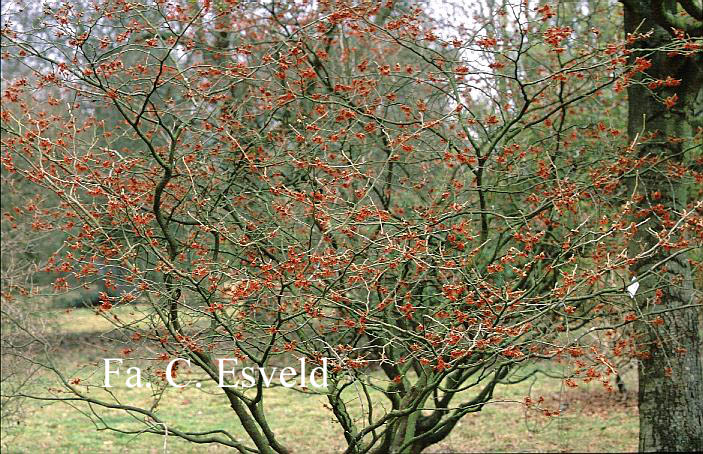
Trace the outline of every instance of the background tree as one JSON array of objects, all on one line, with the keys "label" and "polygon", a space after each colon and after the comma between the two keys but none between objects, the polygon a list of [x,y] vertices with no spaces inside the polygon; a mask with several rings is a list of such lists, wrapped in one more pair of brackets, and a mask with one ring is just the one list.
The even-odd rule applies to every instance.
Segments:
[{"label": "background tree", "polygon": [[[642,295],[638,299],[640,312],[655,312],[662,304],[683,309],[666,313],[661,324],[642,326],[638,342],[642,353],[639,368],[640,451],[695,451],[703,449],[703,362],[701,302],[701,274],[694,280],[695,267],[700,270],[701,250],[691,254],[681,247],[696,240],[685,234],[668,235],[668,230],[677,214],[701,210],[703,197],[701,173],[703,160],[703,64],[703,8],[700,1],[628,1],[623,1],[625,12],[624,28],[628,35],[645,32],[649,35],[635,46],[650,50],[633,50],[630,59],[644,69],[628,81],[628,133],[638,160],[643,164],[631,185],[637,197],[631,209],[635,220],[647,220],[646,227],[639,229],[630,249],[634,252],[656,247],[657,253],[633,264],[632,270],[640,278]],[[677,177],[688,169],[696,177],[694,181]],[[686,41],[685,52],[672,51],[671,47]]]}]

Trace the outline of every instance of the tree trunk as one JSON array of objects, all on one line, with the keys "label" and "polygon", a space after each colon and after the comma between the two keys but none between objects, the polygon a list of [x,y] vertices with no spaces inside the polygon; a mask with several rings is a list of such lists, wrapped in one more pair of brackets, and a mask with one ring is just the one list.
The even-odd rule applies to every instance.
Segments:
[{"label": "tree trunk", "polygon": [[651,352],[651,357],[641,360],[638,365],[639,387],[638,401],[640,424],[639,451],[679,451],[698,452],[703,451],[703,389],[700,334],[701,324],[694,310],[672,313],[664,328],[667,334],[676,333],[679,337],[675,347],[687,349],[685,353],[677,354],[666,348],[659,348]]},{"label": "tree trunk", "polygon": [[[636,300],[642,315],[659,310],[664,323],[657,326],[641,322],[638,339],[641,356],[638,364],[639,388],[638,400],[640,424],[639,451],[703,451],[703,326],[700,295],[694,287],[690,263],[686,254],[677,254],[676,248],[669,253],[660,247],[655,255],[636,263],[631,270],[639,277],[651,270],[657,271],[640,280],[640,288]],[[659,239],[651,233],[670,229],[672,225],[666,217],[666,213],[675,219],[691,200],[686,185],[675,179],[667,177],[670,163],[685,164],[685,155],[696,143],[696,112],[703,103],[703,58],[700,53],[689,56],[669,56],[666,51],[649,54],[634,52],[630,58],[643,57],[651,60],[652,66],[645,71],[650,78],[664,80],[669,76],[682,81],[678,86],[661,88],[656,91],[659,99],[644,85],[637,83],[638,75],[628,87],[628,132],[630,141],[645,142],[637,146],[637,157],[657,157],[661,163],[646,171],[643,167],[632,186],[642,198],[634,212],[649,211],[649,221],[640,227],[630,247],[631,255],[656,246]],[[635,42],[633,47],[653,49],[672,43],[671,27],[658,2],[643,0],[625,0],[625,33],[655,31],[647,40]],[[674,105],[667,107],[662,101],[674,95],[678,97]],[[650,210],[661,203],[667,212],[663,215]],[[655,303],[655,288],[664,291]],[[653,267],[662,261],[666,261],[665,266]]]}]

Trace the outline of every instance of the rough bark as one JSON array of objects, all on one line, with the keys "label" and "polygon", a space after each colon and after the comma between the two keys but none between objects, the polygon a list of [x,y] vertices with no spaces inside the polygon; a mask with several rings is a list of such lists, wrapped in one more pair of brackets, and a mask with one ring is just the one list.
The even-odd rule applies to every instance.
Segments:
[{"label": "rough bark", "polygon": [[[700,305],[701,298],[694,288],[690,263],[686,255],[661,249],[655,255],[635,264],[631,270],[638,276],[644,275],[658,263],[667,261],[664,267],[642,279],[637,302],[643,314],[655,310],[684,308],[661,313],[664,323],[657,327],[641,323],[639,348],[642,353],[638,366],[639,384],[638,398],[640,423],[639,451],[703,451],[703,323]],[[634,52],[631,58],[646,57],[652,61],[652,66],[646,70],[646,76],[662,80],[670,76],[681,81],[681,85],[657,91],[658,99],[643,85],[635,83],[628,86],[628,131],[630,140],[646,141],[636,149],[639,157],[657,157],[662,163],[648,171],[641,171],[632,186],[644,197],[635,211],[646,210],[661,202],[670,214],[681,213],[691,197],[684,184],[665,177],[668,162],[683,163],[686,152],[696,145],[697,112],[703,104],[703,58],[700,53],[690,56],[670,56],[665,52]],[[657,49],[672,42],[672,25],[668,20],[661,1],[625,1],[625,33],[655,31],[648,39],[634,44],[638,48]],[[638,230],[631,252],[636,253],[654,247],[659,240],[651,231],[658,232],[670,226],[665,219],[650,212],[649,221]],[[661,100],[676,94],[679,98],[674,106],[667,108]],[[663,289],[661,304],[653,305],[655,288]],[[651,196],[657,190],[661,198],[655,199]],[[666,7],[676,9],[676,4],[669,2]],[[696,19],[688,17],[689,24]]]}]

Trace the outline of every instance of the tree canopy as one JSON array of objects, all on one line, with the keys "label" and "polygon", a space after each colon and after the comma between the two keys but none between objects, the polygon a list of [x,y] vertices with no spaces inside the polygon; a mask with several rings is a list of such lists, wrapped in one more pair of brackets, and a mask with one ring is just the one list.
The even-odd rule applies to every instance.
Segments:
[{"label": "tree canopy", "polygon": [[[624,34],[612,28],[609,2],[533,3],[513,1],[489,2],[474,10],[453,4],[460,15],[439,14],[435,3],[355,1],[102,1],[47,4],[5,14],[2,27],[3,61],[13,65],[2,81],[3,179],[38,196],[3,210],[3,234],[56,233],[62,240],[41,265],[56,293],[98,281],[104,286],[96,308],[118,328],[113,356],[128,358],[137,346],[148,346],[146,381],[169,393],[165,365],[173,358],[187,359],[211,385],[220,382],[217,358],[236,358],[245,366],[295,365],[300,358],[329,368],[328,387],[303,391],[325,395],[351,453],[417,453],[447,436],[465,414],[482,410],[497,384],[523,381],[550,360],[570,365],[566,386],[597,380],[612,389],[620,360],[650,358],[654,342],[641,343],[639,333],[653,329],[675,351],[683,341],[658,329],[673,311],[701,305],[692,281],[701,274],[703,218],[700,127],[668,137],[679,149],[676,159],[649,151],[647,129],[628,130],[626,92],[646,93],[664,116],[681,108],[681,77],[650,72],[660,57],[701,64],[701,35],[686,24],[700,21],[700,2],[664,3],[662,13],[677,29],[667,40],[648,46],[655,32],[639,24]],[[63,370],[51,362],[48,358],[37,363],[55,373],[61,388],[35,398],[88,402],[98,423],[110,428],[99,409],[119,409],[136,417],[129,433],[167,434],[199,443],[219,443],[245,452],[286,453],[264,409],[266,377],[256,376],[251,389],[220,388],[249,438],[241,441],[219,426],[203,432],[173,426],[154,411],[159,400],[134,406],[127,395],[101,389],[100,365]],[[680,281],[655,278],[686,256],[687,275]],[[138,323],[111,316],[114,307],[132,304],[140,314]],[[688,300],[669,305],[671,285],[687,288]],[[18,285],[3,285],[3,308],[16,302]],[[341,393],[353,389],[363,410],[357,415]],[[559,412],[526,398],[523,405],[550,415]],[[687,193],[672,206],[667,184]],[[383,395],[385,406],[372,405],[371,393]],[[633,278],[644,286],[627,294]]]}]

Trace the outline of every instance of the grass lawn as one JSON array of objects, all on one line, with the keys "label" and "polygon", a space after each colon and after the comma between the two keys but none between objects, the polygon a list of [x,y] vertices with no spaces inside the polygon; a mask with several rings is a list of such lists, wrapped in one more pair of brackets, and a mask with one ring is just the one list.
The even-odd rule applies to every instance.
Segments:
[{"label": "grass lawn", "polygon": [[[597,382],[573,388],[564,387],[561,380],[541,377],[535,381],[531,379],[515,385],[499,385],[494,394],[495,402],[485,406],[482,412],[466,415],[447,439],[428,449],[427,453],[490,452],[570,452],[637,451],[638,422],[633,371],[623,376],[630,392],[624,399],[615,393],[609,393]],[[175,438],[151,434],[131,435],[98,429],[82,412],[91,412],[87,406],[80,404],[73,408],[66,404],[29,400],[24,403],[22,419],[2,425],[2,453],[33,453],[40,450],[46,453],[170,453],[235,452],[229,448],[212,445],[192,445]],[[307,394],[291,389],[275,387],[267,390],[264,399],[271,427],[285,445],[300,453],[340,453],[345,446],[342,434],[323,396]],[[172,427],[191,429],[224,428],[239,438],[245,439],[244,433],[218,387],[205,384],[202,388],[168,389],[157,407],[157,414]],[[101,341],[101,335],[111,330],[111,324],[87,309],[55,311],[49,315],[65,330],[66,339],[56,361],[76,366],[76,376],[85,377],[85,370],[94,370],[106,354],[122,349]],[[121,379],[112,391],[127,404],[150,405],[155,391],[147,388],[127,389]],[[525,409],[521,403],[528,394],[535,400],[542,395],[550,408],[568,407],[557,417],[547,417]],[[98,412],[108,425],[126,428],[139,427],[131,416],[119,411],[102,410]],[[50,376],[41,375],[31,386],[30,391],[44,394],[53,384]],[[139,310],[124,309],[118,315],[124,320],[139,320]],[[349,390],[349,408],[359,410],[354,390]],[[90,394],[105,397],[105,389],[90,387]],[[383,410],[381,397],[376,395],[378,404],[374,412],[379,415]],[[181,379],[199,378],[184,371]]]}]

